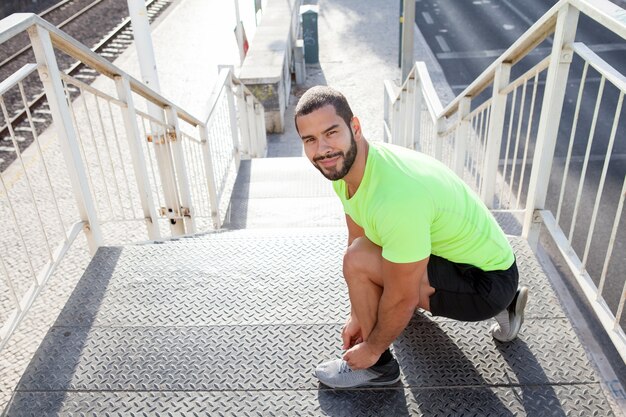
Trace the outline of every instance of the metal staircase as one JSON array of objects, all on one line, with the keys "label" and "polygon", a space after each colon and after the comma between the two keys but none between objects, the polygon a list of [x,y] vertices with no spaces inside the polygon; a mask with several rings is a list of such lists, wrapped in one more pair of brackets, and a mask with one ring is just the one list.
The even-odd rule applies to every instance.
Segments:
[{"label": "metal staircase", "polygon": [[233,195],[233,209],[223,231],[158,243],[100,248],[26,371],[6,412],[6,416],[85,415],[346,415],[500,415],[612,415],[610,405],[576,335],[560,307],[555,294],[525,240],[511,237],[519,261],[522,281],[533,290],[525,326],[518,340],[504,344],[496,343],[489,334],[489,322],[466,323],[431,317],[419,311],[393,348],[402,367],[402,383],[388,388],[336,391],[320,386],[311,372],[318,363],[340,355],[340,329],[349,310],[347,291],[340,272],[347,236],[341,224],[343,216],[329,184],[302,158],[280,158],[243,161]]},{"label": "metal staircase", "polygon": [[[6,416],[103,415],[503,415],[612,416],[620,412],[600,380],[533,251],[541,222],[553,232],[583,284],[591,284],[584,263],[594,231],[588,233],[586,248],[577,256],[544,205],[548,186],[542,170],[550,172],[559,110],[565,96],[566,73],[573,53],[620,94],[614,118],[619,123],[624,93],[624,77],[584,46],[573,42],[579,14],[587,14],[624,38],[623,14],[604,0],[595,9],[588,0],[562,0],[447,108],[440,105],[423,64],[418,63],[402,87],[386,84],[386,140],[421,149],[443,159],[475,187],[510,236],[519,262],[521,282],[532,289],[526,321],[519,338],[503,345],[490,338],[488,322],[461,323],[418,312],[393,347],[403,372],[400,384],[382,389],[332,390],[319,385],[311,372],[318,363],[341,355],[340,330],[350,305],[340,269],[347,238],[342,210],[329,185],[304,158],[240,159],[243,150],[257,156],[265,153],[263,109],[227,70],[222,71],[205,115],[196,118],[35,16],[15,15],[0,22],[0,43],[25,30],[29,32],[37,59],[0,84],[0,97],[22,87],[22,82],[38,73],[58,130],[57,137],[33,137],[44,146],[26,151],[9,173],[3,171],[0,208],[12,214],[11,233],[1,238],[0,276],[10,288],[3,288],[0,347],[5,344],[75,241],[85,237],[94,253],[88,267],[21,378],[6,409]],[[606,274],[586,289],[618,350],[623,353],[622,301],[609,312],[601,295]],[[87,86],[55,69],[54,53],[67,53],[98,71],[108,85]],[[511,67],[554,31],[550,56],[511,82]],[[539,84],[547,86],[543,104],[519,116]],[[531,124],[540,128],[534,143],[518,149],[522,127],[529,133]],[[617,232],[625,196],[623,190],[613,218],[612,238]],[[50,216],[44,193],[64,204]],[[145,228],[139,240],[124,226],[133,222]],[[144,112],[148,102],[159,107],[160,118]],[[64,163],[49,166],[43,162],[55,157]],[[48,179],[32,188],[29,178]],[[3,108],[4,123],[12,124],[8,110]]]}]

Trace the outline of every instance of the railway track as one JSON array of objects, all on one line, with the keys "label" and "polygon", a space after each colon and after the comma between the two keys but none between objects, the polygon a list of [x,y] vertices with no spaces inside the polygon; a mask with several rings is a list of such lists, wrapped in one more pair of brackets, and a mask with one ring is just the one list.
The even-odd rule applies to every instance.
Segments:
[{"label": "railway track", "polygon": [[[60,28],[105,58],[112,61],[120,55],[134,41],[128,13],[126,0],[63,0],[38,15]],[[25,80],[24,84],[27,106],[23,104],[23,99],[19,90],[14,88],[2,97],[9,112],[10,123],[14,131],[21,152],[33,142],[33,128],[39,133],[49,126],[52,121],[38,77],[34,75]],[[23,33],[0,46],[0,81],[5,79],[25,64],[34,62],[34,56],[30,47],[27,35]],[[0,112],[0,172],[4,171],[16,157],[16,152],[11,139],[5,118]],[[98,75],[95,71],[76,62],[70,56],[57,56],[59,67],[67,73],[88,84],[95,80]],[[154,20],[171,4],[172,0],[147,0],[146,6],[150,20]],[[34,127],[27,123],[27,108],[33,116]],[[70,94],[76,93],[70,89]]]}]

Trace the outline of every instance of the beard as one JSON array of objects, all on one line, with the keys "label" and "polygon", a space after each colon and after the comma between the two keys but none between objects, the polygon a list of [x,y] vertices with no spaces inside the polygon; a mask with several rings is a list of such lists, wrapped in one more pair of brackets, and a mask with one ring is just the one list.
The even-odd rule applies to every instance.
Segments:
[{"label": "beard", "polygon": [[[357,153],[357,145],[354,139],[354,135],[351,131],[351,142],[350,147],[346,153],[340,151],[331,154],[327,154],[313,159],[313,165],[328,179],[333,181],[341,179],[347,175],[355,161]],[[341,156],[343,160],[342,166],[338,169],[334,168],[330,168],[330,171],[325,171],[319,166],[317,162],[326,159],[331,159],[336,157]]]}]

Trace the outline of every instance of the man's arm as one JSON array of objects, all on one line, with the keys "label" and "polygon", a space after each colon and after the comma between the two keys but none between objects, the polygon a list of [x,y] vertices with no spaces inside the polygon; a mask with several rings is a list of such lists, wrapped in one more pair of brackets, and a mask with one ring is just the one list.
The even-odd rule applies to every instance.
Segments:
[{"label": "man's arm", "polygon": [[384,288],[379,304],[376,324],[365,342],[355,346],[345,354],[344,358],[353,369],[361,369],[366,368],[374,364],[378,358],[401,333],[406,327],[419,304],[420,296],[420,287],[428,263],[429,257],[417,262],[401,264],[388,261],[383,258],[383,274]]},{"label": "man's arm", "polygon": [[[343,349],[348,349],[357,344],[363,341],[359,322],[356,320],[356,316],[354,313],[353,307],[351,305],[351,313],[342,329]],[[345,216],[348,230],[348,245],[349,247],[356,238],[365,236],[364,229],[354,222],[347,213]]]},{"label": "man's arm", "polygon": [[393,263],[383,259],[383,271],[384,289],[379,303],[378,320],[367,341],[374,352],[381,354],[400,334],[406,327],[420,302],[420,288],[427,266],[429,257],[421,261],[403,264]]},{"label": "man's arm", "polygon": [[365,235],[364,229],[356,223],[354,221],[348,214],[345,214],[348,231],[348,246],[350,246],[355,238],[366,236]]}]

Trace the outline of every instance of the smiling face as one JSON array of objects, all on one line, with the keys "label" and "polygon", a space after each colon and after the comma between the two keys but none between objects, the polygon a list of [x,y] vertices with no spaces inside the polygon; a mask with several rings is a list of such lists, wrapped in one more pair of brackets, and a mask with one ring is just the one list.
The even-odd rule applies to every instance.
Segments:
[{"label": "smiling face", "polygon": [[346,176],[354,163],[357,153],[357,148],[352,127],[347,125],[344,119],[337,115],[334,105],[326,105],[305,115],[298,116],[296,120],[297,128],[302,140],[306,156],[319,171],[329,180],[337,180]]}]

